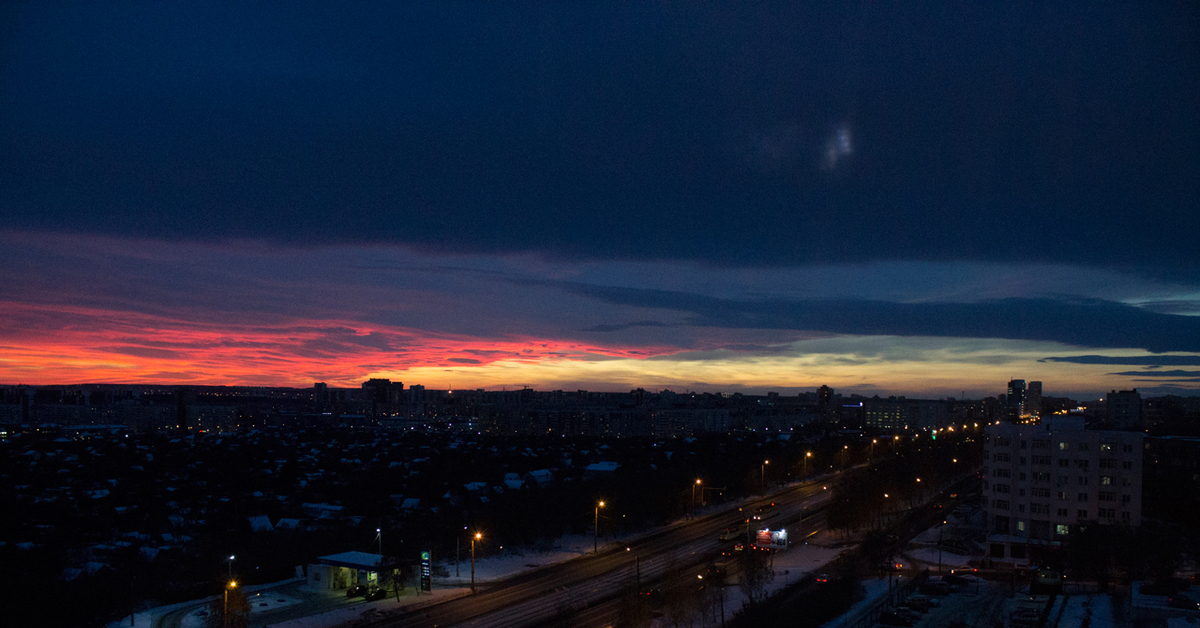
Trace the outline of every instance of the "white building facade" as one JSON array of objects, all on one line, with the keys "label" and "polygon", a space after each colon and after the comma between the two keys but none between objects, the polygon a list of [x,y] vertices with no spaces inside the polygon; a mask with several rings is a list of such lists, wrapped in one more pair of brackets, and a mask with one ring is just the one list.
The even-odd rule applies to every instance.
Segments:
[{"label": "white building facade", "polygon": [[1140,432],[1084,430],[1082,417],[1053,417],[1037,425],[1001,423],[987,426],[982,490],[985,497],[984,511],[988,534],[988,555],[994,560],[1021,562],[1028,559],[1030,545],[1054,545],[1066,540],[1079,525],[1091,522],[1135,527],[1141,524],[1143,436]]}]

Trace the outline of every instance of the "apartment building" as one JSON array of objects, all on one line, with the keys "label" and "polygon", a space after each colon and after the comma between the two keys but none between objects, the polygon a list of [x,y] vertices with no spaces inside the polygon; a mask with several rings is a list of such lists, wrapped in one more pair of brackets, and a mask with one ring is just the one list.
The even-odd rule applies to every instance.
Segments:
[{"label": "apartment building", "polygon": [[986,429],[983,493],[986,498],[984,508],[988,529],[988,551],[992,559],[1020,562],[1027,559],[1029,545],[1061,543],[1081,524],[1089,522],[1135,526],[1141,524],[1143,436],[1140,432],[1086,430],[1080,417],[1052,417],[1037,425],[1003,423],[990,425]]}]

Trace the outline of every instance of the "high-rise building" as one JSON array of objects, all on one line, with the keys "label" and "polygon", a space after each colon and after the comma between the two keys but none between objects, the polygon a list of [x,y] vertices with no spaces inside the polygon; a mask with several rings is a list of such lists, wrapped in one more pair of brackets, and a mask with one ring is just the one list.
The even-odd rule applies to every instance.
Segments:
[{"label": "high-rise building", "polygon": [[1029,381],[1025,395],[1025,402],[1024,415],[1035,417],[1041,417],[1042,387],[1042,381]]},{"label": "high-rise building", "polygon": [[1059,544],[1078,531],[1078,526],[1090,522],[1135,526],[1141,524],[1143,434],[1136,432],[1100,430],[1085,430],[1082,417],[1051,417],[1037,425],[995,424],[987,426],[982,490],[985,497],[984,515],[988,531],[989,554],[992,559],[1027,561],[1029,546]]},{"label": "high-rise building", "polygon": [[1142,402],[1140,395],[1136,389],[1125,391],[1118,391],[1114,390],[1107,394],[1106,399],[1107,427],[1116,430],[1140,430],[1142,426],[1141,406]]},{"label": "high-rise building", "polygon": [[1025,380],[1021,379],[1013,379],[1008,384],[1006,401],[1009,414],[1009,419],[1015,421],[1025,414],[1026,384]]}]

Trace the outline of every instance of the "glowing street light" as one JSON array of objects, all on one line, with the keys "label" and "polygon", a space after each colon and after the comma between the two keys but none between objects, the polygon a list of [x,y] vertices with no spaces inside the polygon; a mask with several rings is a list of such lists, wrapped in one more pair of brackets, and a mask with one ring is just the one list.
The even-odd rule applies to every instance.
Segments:
[{"label": "glowing street light", "polygon": [[813,456],[811,451],[805,454],[803,461],[803,475],[805,480],[807,477],[807,473],[808,459]]},{"label": "glowing street light", "polygon": [[695,498],[696,487],[702,484],[701,479],[696,479],[694,484],[692,486],[692,510],[693,518],[695,515],[695,511],[696,507]]},{"label": "glowing street light", "polygon": [[234,555],[230,555],[228,559],[229,565],[229,577],[232,582],[232,562],[234,561],[235,557]]},{"label": "glowing street light", "polygon": [[477,532],[471,540],[471,589],[473,594],[475,591],[475,545],[476,541],[481,540],[481,534]]},{"label": "glowing street light", "polygon": [[599,501],[595,509],[594,522],[594,546],[593,553],[598,553],[598,515],[599,509],[605,506],[605,501]]},{"label": "glowing street light", "polygon": [[761,474],[760,479],[762,490],[762,492],[765,496],[765,466],[769,464],[769,460],[765,460],[761,466],[760,473]]},{"label": "glowing street light", "polygon": [[[229,591],[237,586],[237,582],[231,580],[226,587],[224,593],[224,613],[223,611],[224,626],[228,627],[228,601]],[[230,556],[231,560],[234,557]]]}]

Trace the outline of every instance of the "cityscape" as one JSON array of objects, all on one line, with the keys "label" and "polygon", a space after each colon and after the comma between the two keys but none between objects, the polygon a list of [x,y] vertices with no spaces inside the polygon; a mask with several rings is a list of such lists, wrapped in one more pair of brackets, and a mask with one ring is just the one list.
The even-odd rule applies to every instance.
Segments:
[{"label": "cityscape", "polygon": [[0,570],[0,624],[92,628],[697,628],[736,627],[1177,628],[1200,621],[1200,206],[1200,5],[1193,3],[974,5],[615,3],[76,3],[48,0],[0,7]]}]

